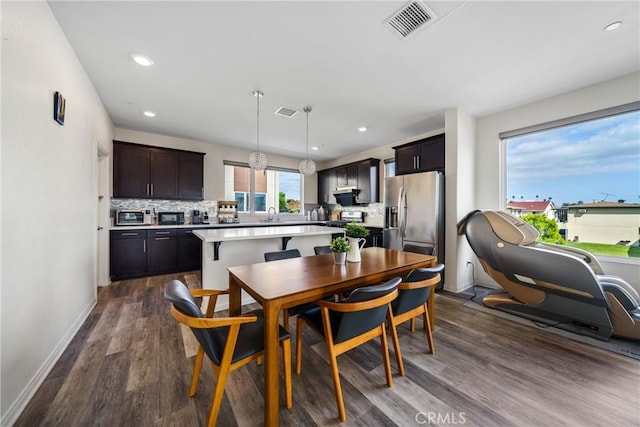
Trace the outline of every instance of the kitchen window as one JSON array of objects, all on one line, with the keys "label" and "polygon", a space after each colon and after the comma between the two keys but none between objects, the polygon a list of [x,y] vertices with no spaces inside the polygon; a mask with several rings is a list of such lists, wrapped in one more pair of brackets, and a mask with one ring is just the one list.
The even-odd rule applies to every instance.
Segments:
[{"label": "kitchen window", "polygon": [[636,258],[640,257],[640,203],[640,103],[636,102],[613,108],[501,134],[505,153],[505,210],[517,215],[541,214],[556,222],[565,244],[584,249],[598,255]]},{"label": "kitchen window", "polygon": [[395,175],[395,160],[396,159],[393,158],[384,160],[384,177],[394,177]]},{"label": "kitchen window", "polygon": [[253,171],[245,164],[225,161],[225,198],[238,201],[238,212],[245,213],[265,213],[272,207],[278,214],[299,214],[301,209],[303,181],[300,173],[296,170],[270,167],[263,171]]}]

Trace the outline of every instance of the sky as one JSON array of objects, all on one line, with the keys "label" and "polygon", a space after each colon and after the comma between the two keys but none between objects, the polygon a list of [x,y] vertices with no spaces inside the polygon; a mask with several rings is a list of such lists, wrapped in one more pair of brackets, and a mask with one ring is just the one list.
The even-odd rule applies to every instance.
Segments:
[{"label": "sky", "polygon": [[509,139],[506,143],[507,181],[506,195],[508,200],[536,200],[551,199],[555,205],[580,202],[589,203],[605,200],[612,201],[624,200],[628,203],[640,203],[640,111],[633,112]]},{"label": "sky", "polygon": [[300,200],[300,174],[280,171],[279,170],[278,175],[280,191],[284,192],[287,199]]}]

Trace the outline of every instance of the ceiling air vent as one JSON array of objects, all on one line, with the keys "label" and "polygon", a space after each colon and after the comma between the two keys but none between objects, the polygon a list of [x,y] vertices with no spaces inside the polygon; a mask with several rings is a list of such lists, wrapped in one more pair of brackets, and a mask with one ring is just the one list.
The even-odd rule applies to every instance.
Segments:
[{"label": "ceiling air vent", "polygon": [[293,117],[298,111],[287,107],[281,106],[275,113],[275,114],[283,116],[289,118]]},{"label": "ceiling air vent", "polygon": [[405,38],[435,18],[435,14],[421,1],[411,1],[385,21],[385,25],[399,38]]}]

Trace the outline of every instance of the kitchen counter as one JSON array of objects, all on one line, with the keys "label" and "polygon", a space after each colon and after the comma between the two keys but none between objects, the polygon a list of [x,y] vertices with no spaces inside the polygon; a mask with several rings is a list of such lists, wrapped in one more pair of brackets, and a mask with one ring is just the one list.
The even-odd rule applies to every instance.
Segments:
[{"label": "kitchen counter", "polygon": [[[223,289],[228,288],[228,267],[264,262],[264,253],[278,251],[286,249],[298,249],[302,256],[315,256],[313,247],[329,245],[334,235],[344,236],[344,229],[316,225],[310,225],[306,222],[302,225],[294,225],[286,222],[279,225],[264,226],[264,222],[257,227],[221,227],[214,229],[193,230],[192,234],[202,240],[202,288]],[[219,296],[216,310],[223,310],[228,308],[228,300],[226,296]],[[248,295],[243,292],[242,300],[244,305],[255,301]],[[283,277],[283,282],[288,279]],[[332,258],[329,262],[333,263]]]},{"label": "kitchen counter", "polygon": [[244,240],[265,239],[287,237],[292,237],[304,235],[308,236],[315,235],[328,235],[341,232],[337,229],[318,225],[308,225],[295,225],[260,227],[232,228],[224,228],[204,230],[194,230],[193,234],[205,242],[219,242],[235,240]]},{"label": "kitchen counter", "polygon": [[160,225],[156,224],[152,225],[146,225],[142,224],[138,225],[112,225],[109,230],[146,229],[144,230],[156,229],[177,228],[200,229],[242,228],[255,227],[278,227],[296,225],[324,225],[325,221],[271,221],[267,222],[260,221],[258,222],[248,222],[221,224],[217,223],[203,224],[164,225]]}]

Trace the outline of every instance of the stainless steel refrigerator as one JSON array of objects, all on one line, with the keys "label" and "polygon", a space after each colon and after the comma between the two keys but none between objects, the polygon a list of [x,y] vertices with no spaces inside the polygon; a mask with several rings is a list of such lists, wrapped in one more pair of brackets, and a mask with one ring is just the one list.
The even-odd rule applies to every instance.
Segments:
[{"label": "stainless steel refrigerator", "polygon": [[385,178],[384,197],[385,217],[384,221],[383,242],[384,247],[402,250],[406,244],[417,246],[435,255],[440,263],[444,263],[444,177],[442,173],[433,171]]}]

